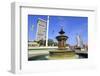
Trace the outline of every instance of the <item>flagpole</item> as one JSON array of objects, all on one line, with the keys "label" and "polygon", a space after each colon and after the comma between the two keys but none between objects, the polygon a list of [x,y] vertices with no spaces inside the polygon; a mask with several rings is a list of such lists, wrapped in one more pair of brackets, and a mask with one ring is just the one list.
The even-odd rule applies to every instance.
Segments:
[{"label": "flagpole", "polygon": [[49,25],[49,15],[47,18],[47,27],[46,38],[46,47],[48,47],[48,37]]}]

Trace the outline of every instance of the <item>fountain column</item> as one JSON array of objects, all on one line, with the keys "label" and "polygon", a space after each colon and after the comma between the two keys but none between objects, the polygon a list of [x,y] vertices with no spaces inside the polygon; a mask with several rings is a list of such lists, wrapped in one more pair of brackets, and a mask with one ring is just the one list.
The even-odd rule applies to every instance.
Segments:
[{"label": "fountain column", "polygon": [[64,35],[65,32],[64,32],[62,28],[61,31],[59,33],[60,35],[56,37],[56,38],[58,42],[58,49],[65,49],[66,47],[66,41],[68,38],[69,37]]}]

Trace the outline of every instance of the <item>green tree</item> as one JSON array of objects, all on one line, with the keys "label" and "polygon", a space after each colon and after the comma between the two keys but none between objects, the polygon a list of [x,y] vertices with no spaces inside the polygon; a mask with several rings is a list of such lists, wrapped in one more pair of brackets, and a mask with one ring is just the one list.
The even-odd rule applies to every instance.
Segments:
[{"label": "green tree", "polygon": [[54,42],[54,46],[57,46],[59,44],[56,42]]},{"label": "green tree", "polygon": [[39,45],[40,46],[44,46],[45,44],[44,43],[44,39],[43,41],[42,39],[38,41]]},{"label": "green tree", "polygon": [[48,39],[48,46],[53,46],[54,44],[54,43],[53,39]]}]

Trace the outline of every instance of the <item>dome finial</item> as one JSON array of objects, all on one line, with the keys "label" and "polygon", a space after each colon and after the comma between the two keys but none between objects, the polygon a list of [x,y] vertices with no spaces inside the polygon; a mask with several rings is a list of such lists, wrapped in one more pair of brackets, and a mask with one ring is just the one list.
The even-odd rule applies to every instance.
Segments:
[{"label": "dome finial", "polygon": [[61,25],[61,29],[59,33],[60,34],[64,34],[65,32],[63,30],[63,25]]}]

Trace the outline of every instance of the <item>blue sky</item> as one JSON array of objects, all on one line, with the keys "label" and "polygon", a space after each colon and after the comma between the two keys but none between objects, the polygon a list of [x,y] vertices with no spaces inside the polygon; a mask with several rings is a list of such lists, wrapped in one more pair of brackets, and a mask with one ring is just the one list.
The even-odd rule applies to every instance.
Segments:
[{"label": "blue sky", "polygon": [[[54,40],[55,41],[56,41],[55,37],[60,34],[58,33],[63,25],[64,32],[65,30],[65,35],[67,35],[69,37],[67,41],[67,43],[71,45],[75,45],[76,43],[76,36],[79,35],[80,35],[84,43],[88,43],[88,17],[71,16],[49,16],[49,32],[48,36],[49,38]],[[35,40],[36,38],[37,23],[38,19],[39,18],[43,19],[47,21],[47,16],[45,15],[46,16],[42,15],[28,15],[28,40],[31,41]]]}]

